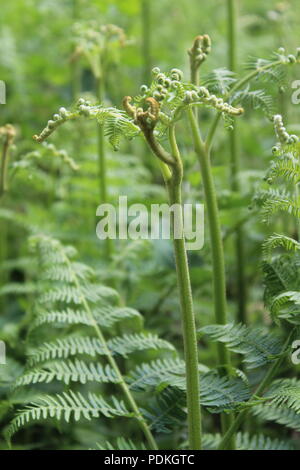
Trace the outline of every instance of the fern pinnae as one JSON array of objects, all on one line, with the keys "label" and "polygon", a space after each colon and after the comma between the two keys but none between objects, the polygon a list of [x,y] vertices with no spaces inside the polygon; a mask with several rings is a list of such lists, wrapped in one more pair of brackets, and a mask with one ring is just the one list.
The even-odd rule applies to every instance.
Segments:
[{"label": "fern pinnae", "polygon": [[102,396],[90,392],[85,398],[81,393],[77,392],[69,391],[54,396],[50,395],[44,395],[35,399],[30,405],[26,406],[24,410],[19,412],[6,430],[5,434],[8,441],[17,432],[19,428],[24,426],[32,421],[36,421],[45,420],[49,418],[60,420],[62,418],[68,423],[72,417],[76,422],[82,417],[88,420],[98,417],[102,415],[109,418],[120,416],[130,417],[135,415],[126,408],[124,402],[118,400],[114,397],[111,398],[112,404],[104,400]]},{"label": "fern pinnae", "polygon": [[263,255],[264,259],[268,259],[271,255],[272,252],[277,248],[281,248],[287,251],[292,252],[296,252],[300,250],[300,243],[292,238],[289,237],[284,235],[276,234],[276,233],[271,236],[267,238],[263,245]]},{"label": "fern pinnae", "polygon": [[15,387],[18,387],[31,384],[42,383],[49,383],[55,380],[63,382],[67,385],[71,382],[77,382],[84,384],[90,381],[98,383],[120,383],[119,379],[116,375],[114,370],[108,365],[104,366],[92,362],[88,363],[78,359],[74,361],[58,361],[46,364],[44,366],[32,369],[16,380]]},{"label": "fern pinnae", "polygon": [[[53,302],[63,300],[67,302],[76,299],[76,303],[81,306],[83,311],[90,322],[90,326],[94,329],[98,338],[99,345],[103,352],[114,374],[116,381],[122,389],[127,401],[131,408],[148,441],[149,445],[153,449],[158,448],[156,444],[144,417],[142,415],[135,400],[128,387],[113,356],[113,354],[105,338],[92,310],[89,305],[89,302],[98,302],[108,297],[115,298],[116,293],[113,289],[105,288],[101,286],[93,291],[92,287],[88,288],[83,284],[74,271],[72,262],[67,255],[74,256],[74,250],[67,248],[66,252],[60,243],[47,237],[39,236],[32,239],[33,244],[37,243],[41,250],[47,265],[48,259],[48,254],[51,248],[59,253],[60,263],[64,263],[69,270],[70,274],[70,279],[73,285],[72,289],[67,289],[67,293],[71,291],[73,296],[65,295],[57,295],[58,290],[54,290],[54,295],[48,294],[48,301]],[[120,347],[123,347],[118,343],[116,344]],[[64,293],[65,285],[62,290]],[[51,262],[53,258],[51,254]],[[50,354],[52,354],[50,346]]]}]

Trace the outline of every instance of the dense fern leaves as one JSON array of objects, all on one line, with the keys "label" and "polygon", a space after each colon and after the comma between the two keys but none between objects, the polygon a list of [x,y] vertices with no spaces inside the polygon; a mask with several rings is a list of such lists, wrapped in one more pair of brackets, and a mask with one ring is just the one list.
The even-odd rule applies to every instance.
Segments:
[{"label": "dense fern leaves", "polygon": [[[43,236],[36,236],[31,239],[40,267],[33,317],[27,341],[28,360],[26,369],[14,382],[15,394],[19,394],[24,387],[34,387],[36,397],[24,402],[25,408],[19,412],[6,433],[9,438],[21,427],[35,421],[53,419],[65,421],[96,418],[102,416],[109,418],[120,416],[142,420],[142,415],[136,404],[132,406],[133,398],[129,400],[129,408],[124,403],[124,397],[128,402],[129,390],[126,385],[127,377],[123,376],[116,361],[118,357],[126,358],[131,355],[143,355],[147,358],[147,351],[168,353],[174,356],[176,351],[171,344],[155,335],[142,330],[142,317],[136,310],[118,306],[118,293],[112,289],[98,284],[94,272],[87,266],[74,261],[75,251],[72,247],[64,247],[59,241]],[[104,384],[110,384],[116,388],[117,395],[107,399],[95,391]],[[54,395],[43,395],[44,384],[55,383],[54,390],[62,390]],[[83,393],[79,387],[88,383],[92,390],[89,394]],[[129,331],[134,325],[134,332]]]},{"label": "dense fern leaves", "polygon": [[282,343],[279,337],[269,332],[265,332],[260,328],[252,328],[241,325],[227,324],[229,325],[209,325],[199,330],[199,334],[204,334],[214,341],[218,341],[226,344],[229,349],[234,352],[244,356],[243,360],[249,369],[263,366],[275,360],[282,351]]},{"label": "dense fern leaves", "polygon": [[[261,434],[250,435],[249,433],[245,432],[238,432],[236,436],[236,450],[270,451],[268,450],[294,450],[294,446],[289,440],[279,439],[274,438]],[[204,449],[209,450],[216,450],[220,442],[220,435],[205,434],[203,439],[204,443]]]},{"label": "dense fern leaves", "polygon": [[34,421],[45,420],[49,418],[58,420],[63,419],[68,422],[73,418],[76,422],[83,417],[88,420],[98,417],[102,415],[107,418],[111,418],[119,416],[124,416],[128,417],[133,416],[122,401],[118,401],[114,396],[109,403],[100,396],[90,392],[86,398],[81,393],[69,391],[52,396],[48,395],[43,395],[35,400],[22,411],[19,412],[6,431],[6,436],[9,440],[13,434],[21,427]]},{"label": "dense fern leaves", "polygon": [[[285,320],[297,325],[300,323],[299,308],[300,302],[299,287],[300,283],[299,240],[283,234],[275,233],[266,240],[263,246],[264,261],[262,266],[264,274],[265,288],[265,303],[276,321]],[[263,219],[269,223],[279,212],[287,215],[295,224],[295,230],[299,236],[300,207],[298,183],[300,178],[299,167],[300,150],[298,137],[294,135],[289,135],[284,125],[280,115],[275,115],[274,120],[275,133],[278,141],[273,150],[274,158],[267,172],[265,179],[272,188],[262,192],[258,198],[261,202]]]}]

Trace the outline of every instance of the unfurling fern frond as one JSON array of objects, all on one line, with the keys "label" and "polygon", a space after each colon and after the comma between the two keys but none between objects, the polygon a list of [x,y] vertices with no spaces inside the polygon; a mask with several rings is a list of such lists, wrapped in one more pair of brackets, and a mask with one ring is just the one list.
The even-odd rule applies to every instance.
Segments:
[{"label": "unfurling fern frond", "polygon": [[290,63],[287,57],[282,56],[280,60],[276,55],[273,59],[266,59],[253,57],[248,60],[246,64],[246,69],[249,70],[258,72],[255,76],[260,79],[277,83],[282,83],[285,77],[285,71],[283,65],[287,65]]},{"label": "unfurling fern frond", "polygon": [[300,217],[300,206],[299,202],[292,198],[288,196],[287,192],[278,193],[277,191],[276,198],[273,191],[269,191],[265,200],[263,204],[261,214],[262,212],[262,217],[264,222],[269,223],[271,219],[271,217],[280,212],[287,213],[299,219]]},{"label": "unfurling fern frond", "polygon": [[250,90],[249,85],[246,89],[237,91],[233,94],[231,99],[231,103],[235,104],[240,104],[243,106],[249,106],[256,110],[261,109],[267,116],[271,117],[274,111],[273,106],[273,100],[271,96],[266,94],[266,92],[260,89],[256,90]]},{"label": "unfurling fern frond", "polygon": [[273,184],[277,180],[280,178],[285,179],[287,183],[297,184],[300,180],[300,164],[297,159],[296,159],[291,155],[283,155],[285,157],[274,160],[271,164],[270,168],[267,173],[265,178],[269,184]]},{"label": "unfurling fern frond", "polygon": [[216,94],[226,95],[229,91],[231,87],[236,81],[235,74],[231,71],[230,71],[225,68],[217,68],[207,75],[203,77],[202,82],[205,87],[207,87],[210,92]]},{"label": "unfurling fern frond", "polygon": [[199,330],[200,334],[208,335],[211,340],[221,342],[226,344],[229,349],[234,352],[244,356],[243,362],[244,361],[248,368],[254,368],[262,366],[275,360],[282,351],[282,343],[279,337],[263,331],[264,329],[252,327],[252,328],[241,325],[227,324],[229,325],[211,325],[204,327]]},{"label": "unfurling fern frond", "polygon": [[283,235],[277,234],[275,234],[271,236],[264,242],[263,247],[263,256],[265,259],[269,258],[273,251],[277,248],[282,248],[287,251],[294,252],[296,252],[300,250],[300,243],[292,238]]},{"label": "unfurling fern frond", "polygon": [[[298,324],[300,320],[300,291],[286,291],[274,297],[270,306],[271,312],[275,317],[290,319],[294,323]],[[292,310],[290,307],[287,311],[286,306],[292,306]]]}]

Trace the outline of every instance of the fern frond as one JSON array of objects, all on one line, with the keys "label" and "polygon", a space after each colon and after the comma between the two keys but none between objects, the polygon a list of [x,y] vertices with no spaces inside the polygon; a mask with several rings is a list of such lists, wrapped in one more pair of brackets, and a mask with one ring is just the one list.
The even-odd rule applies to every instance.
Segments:
[{"label": "fern frond", "polygon": [[[182,390],[186,390],[185,366],[185,362],[179,358],[167,358],[165,359],[160,359],[152,361],[149,363],[144,363],[138,366],[129,373],[128,380],[131,389],[136,390],[144,390],[148,387],[159,387],[162,385],[167,385],[178,388]],[[199,372],[203,373],[208,372],[208,367],[199,364]]]},{"label": "fern frond", "polygon": [[[261,434],[255,435],[251,435],[247,432],[238,432],[236,435],[236,450],[252,450],[256,451],[261,450],[265,451],[270,450],[294,450],[293,445],[287,440],[274,439],[268,436]],[[221,439],[221,436],[218,434],[204,434],[203,439],[203,448],[206,450],[217,450]]]},{"label": "fern frond", "polygon": [[273,382],[270,389],[266,394],[265,397],[270,399],[271,405],[279,406],[283,406],[293,411],[298,414],[300,414],[300,382],[295,379],[280,379]]},{"label": "fern frond", "polygon": [[[271,312],[274,316],[278,316],[282,318],[289,318],[294,315],[300,315],[300,291],[286,291],[273,298],[272,302],[270,306]],[[295,311],[282,311],[283,307],[287,307],[287,304],[291,304],[296,307]]]},{"label": "fern frond", "polygon": [[[36,349],[29,350],[29,360],[31,365],[60,358],[64,359],[81,354],[88,355],[94,357],[98,355],[106,355],[107,352],[100,340],[96,338],[85,336],[70,336],[51,342],[46,343]],[[130,354],[140,351],[149,350],[167,350],[174,351],[174,347],[168,342],[159,338],[157,335],[142,333],[136,333],[136,334],[120,336],[107,341],[107,345],[108,349],[111,353],[120,355],[126,357]]]},{"label": "fern frond", "polygon": [[290,183],[297,184],[300,180],[300,165],[299,161],[295,158],[285,156],[284,158],[280,158],[272,162],[271,166],[267,173],[266,178],[269,183],[273,183],[280,178],[284,178],[288,182],[292,182]]},{"label": "fern frond", "polygon": [[257,90],[250,90],[249,85],[246,89],[238,91],[232,95],[231,103],[235,104],[240,104],[244,106],[247,105],[251,107],[256,110],[260,109],[268,116],[273,116],[274,112],[273,100],[271,96],[266,94],[265,91],[259,89]]},{"label": "fern frond", "polygon": [[48,312],[40,311],[33,322],[30,328],[30,332],[37,328],[43,325],[48,324],[53,324],[80,325],[78,324],[84,325],[91,326],[92,324],[90,317],[86,313],[85,311],[80,310],[76,310],[69,308],[64,309],[66,310]]},{"label": "fern frond", "polygon": [[279,83],[283,83],[285,76],[285,71],[283,65],[289,62],[283,57],[281,62],[279,61],[277,56],[270,60],[266,59],[253,57],[249,59],[246,65],[246,69],[256,71],[259,73],[255,77],[272,82]]},{"label": "fern frond", "polygon": [[256,450],[266,451],[279,450],[294,450],[293,444],[287,440],[283,440],[275,438],[275,439],[269,437],[262,434],[252,436],[248,433],[237,433],[236,440],[236,444],[237,450]]},{"label": "fern frond", "polygon": [[185,408],[186,404],[185,393],[178,389],[177,388],[167,387],[159,394],[155,396],[153,401],[143,413],[146,418],[149,422],[152,429],[160,433],[168,433],[173,432],[175,427],[182,426],[182,423],[186,421],[186,413]]},{"label": "fern frond", "polygon": [[226,377],[221,377],[214,372],[210,372],[201,376],[201,385],[200,398],[201,404],[213,413],[218,413],[231,410],[236,409],[248,402],[251,396],[251,393],[248,385],[241,379],[237,377],[230,378]]},{"label": "fern frond", "polygon": [[272,335],[263,331],[261,328],[252,328],[241,325],[228,324],[226,325],[211,325],[204,327],[199,330],[200,334],[207,334],[211,340],[225,343],[231,351],[245,356],[243,360],[249,369],[262,366],[275,360],[282,351],[282,343],[278,336]]},{"label": "fern frond", "polygon": [[260,404],[252,408],[252,413],[263,421],[271,421],[285,426],[290,429],[300,432],[300,414],[291,409],[279,406],[273,405],[269,403]]},{"label": "fern frond", "polygon": [[98,338],[86,336],[71,336],[69,337],[65,337],[52,342],[47,342],[41,346],[35,349],[29,349],[28,353],[29,361],[29,365],[33,366],[39,363],[59,359],[67,359],[70,357],[80,355],[87,355],[95,358],[98,355],[105,355],[106,353],[105,349]]},{"label": "fern frond", "polygon": [[231,87],[236,81],[235,74],[231,71],[224,68],[215,69],[207,75],[203,77],[202,81],[204,86],[207,87],[210,92],[216,94],[226,95],[229,91]]},{"label": "fern frond", "polygon": [[109,383],[119,383],[120,381],[115,372],[109,365],[103,366],[98,363],[87,363],[76,358],[74,361],[58,361],[47,364],[39,368],[36,368],[32,370],[26,371],[24,375],[18,378],[15,384],[15,387],[39,383],[49,383],[55,380],[62,382],[68,385],[71,382],[77,382],[84,384],[88,382]]},{"label": "fern frond", "polygon": [[299,202],[292,199],[283,194],[281,195],[277,194],[277,198],[272,198],[266,199],[263,205],[262,210],[262,215],[264,222],[269,223],[272,216],[279,212],[284,212],[289,214],[299,219],[300,217],[300,206]]},{"label": "fern frond", "polygon": [[68,423],[72,419],[77,421],[83,418],[89,420],[103,416],[109,418],[120,416],[129,417],[134,416],[127,409],[124,403],[113,396],[110,403],[105,400],[102,396],[92,393],[90,393],[85,397],[79,392],[68,391],[54,396],[48,395],[41,396],[26,406],[23,410],[19,411],[17,415],[13,420],[7,429],[5,434],[8,441],[22,427],[36,421],[45,420],[50,418],[58,420],[62,419]]},{"label": "fern frond", "polygon": [[126,357],[129,354],[133,353],[137,351],[141,351],[149,349],[157,350],[166,349],[164,350],[176,351],[173,345],[167,341],[160,339],[157,335],[148,333],[136,333],[134,334],[127,334],[122,336],[116,337],[112,339],[107,341],[107,345],[112,352]]},{"label": "fern frond", "polygon": [[264,258],[268,258],[271,254],[274,249],[278,248],[282,248],[286,250],[287,251],[295,252],[299,250],[300,250],[300,243],[297,241],[289,237],[275,233],[275,234],[266,239],[266,240],[263,244],[263,256]]}]

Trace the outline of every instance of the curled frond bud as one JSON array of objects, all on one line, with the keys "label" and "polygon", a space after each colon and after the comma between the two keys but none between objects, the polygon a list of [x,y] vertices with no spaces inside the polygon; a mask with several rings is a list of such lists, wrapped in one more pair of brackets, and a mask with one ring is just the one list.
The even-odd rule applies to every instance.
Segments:
[{"label": "curled frond bud", "polygon": [[209,36],[207,35],[200,35],[195,38],[192,46],[188,51],[188,52],[190,59],[191,68],[195,70],[197,70],[204,61],[206,60],[207,56],[211,51],[211,40]]},{"label": "curled frond bud", "polygon": [[295,135],[291,135],[289,134],[284,126],[282,116],[279,114],[273,116],[273,119],[275,132],[280,144],[293,144],[299,141],[299,138]]},{"label": "curled frond bud", "polygon": [[148,114],[151,119],[151,120],[156,121],[158,120],[159,116],[160,105],[159,104],[154,98],[150,97],[146,99],[146,101],[149,105],[148,112]]},{"label": "curled frond bud", "polygon": [[133,99],[129,96],[125,96],[122,101],[123,107],[129,116],[135,119],[136,117],[137,110],[136,107],[131,105],[130,103],[132,100]]},{"label": "curled frond bud", "polygon": [[181,81],[183,78],[183,73],[180,69],[174,68],[171,71],[171,79],[176,81]]},{"label": "curled frond bud", "polygon": [[5,126],[0,127],[0,137],[4,137],[6,138],[9,145],[11,145],[16,135],[16,131],[15,127],[10,124],[3,125]]},{"label": "curled frond bud", "polygon": [[157,76],[160,72],[160,71],[159,67],[154,67],[152,70],[152,74],[155,76]]}]

